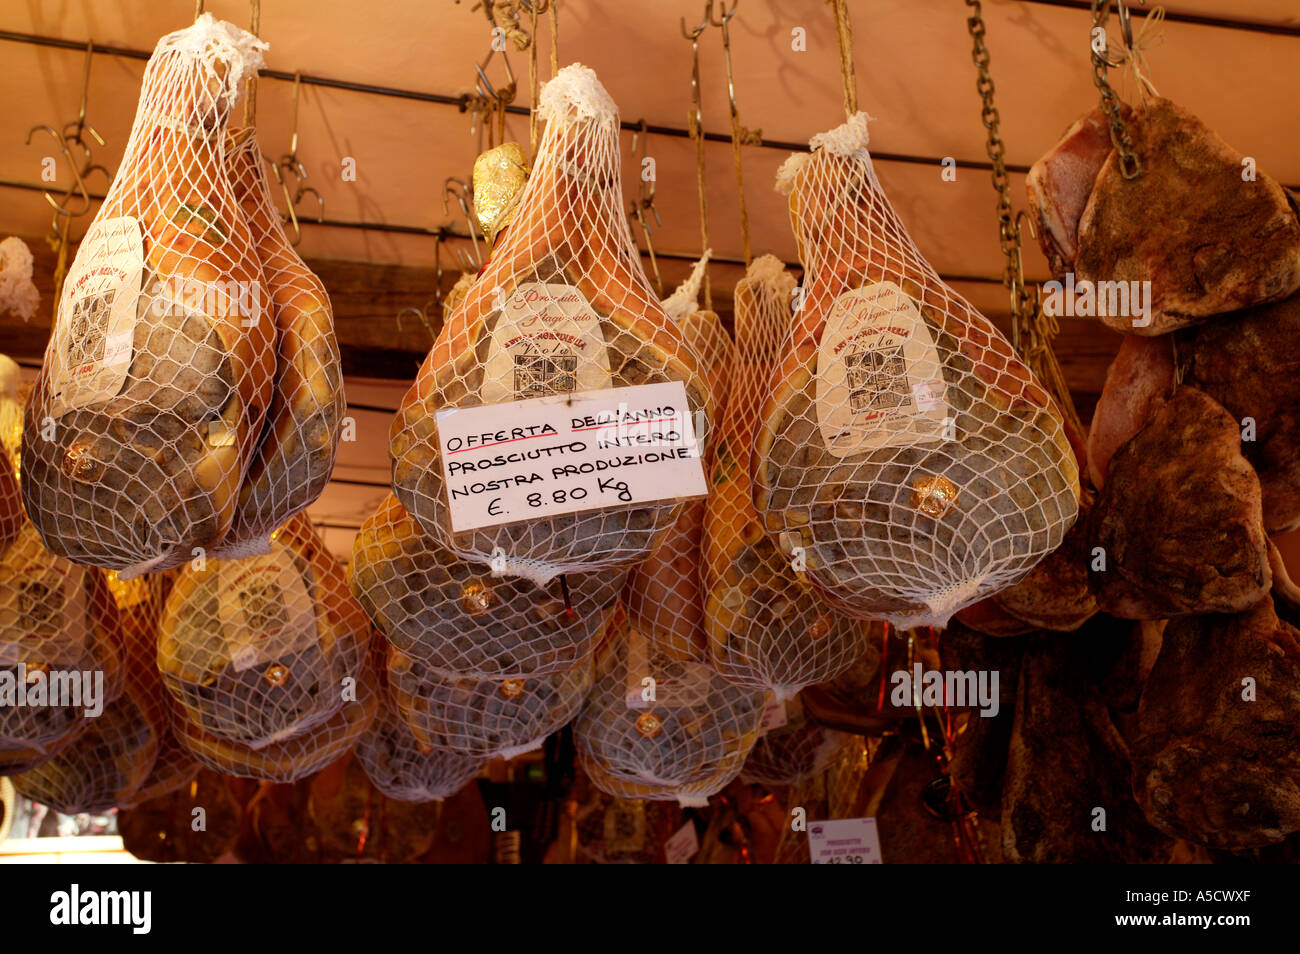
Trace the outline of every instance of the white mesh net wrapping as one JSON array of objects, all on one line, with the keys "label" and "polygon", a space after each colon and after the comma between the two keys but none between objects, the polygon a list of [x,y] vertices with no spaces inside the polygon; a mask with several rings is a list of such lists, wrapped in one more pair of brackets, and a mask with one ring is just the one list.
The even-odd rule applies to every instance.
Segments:
[{"label": "white mesh net wrapping", "polygon": [[559,573],[624,566],[643,559],[683,509],[680,502],[620,506],[453,534],[433,414],[441,408],[489,405],[548,395],[678,380],[685,383],[688,408],[704,431],[710,418],[711,398],[698,358],[649,288],[622,210],[617,110],[590,70],[574,64],[560,71],[542,92],[540,112],[548,122],[516,214],[499,238],[489,265],[448,318],[392,426],[393,487],[406,510],[435,538],[467,559],[487,564],[498,551],[508,572],[544,583]]},{"label": "white mesh net wrapping", "polygon": [[[671,655],[637,634],[630,626],[616,624],[597,657],[596,680],[587,701],[573,726],[574,739],[582,768],[596,787],[611,795],[652,800],[677,800],[684,805],[701,805],[735,779],[758,736],[767,694],[730,684],[703,664]],[[653,688],[653,702],[645,696]]]},{"label": "white mesh net wrapping", "polygon": [[789,330],[794,280],[775,257],[765,254],[754,261],[734,292],[736,349],[711,475],[711,493],[705,506],[703,575],[706,593],[705,610],[710,662],[721,675],[743,686],[774,691],[781,700],[792,696],[800,687],[833,678],[864,652],[863,625],[834,611],[766,532],[752,502],[751,459],[759,415]]},{"label": "white mesh net wrapping", "polygon": [[336,455],[340,424],[345,408],[341,374],[341,359],[333,327],[332,309],[324,285],[295,252],[271,199],[266,166],[253,129],[245,128],[232,135],[228,146],[227,169],[235,197],[250,228],[255,252],[262,267],[268,303],[276,328],[277,366],[275,385],[265,427],[242,486],[232,527],[216,556],[250,555],[242,551],[266,552],[270,533],[318,499],[330,477]]},{"label": "white mesh net wrapping", "polygon": [[436,749],[419,742],[386,699],[381,699],[379,714],[356,742],[355,754],[366,775],[379,791],[391,798],[409,802],[441,801],[455,794],[481,772],[487,760],[444,749]]},{"label": "white mesh net wrapping", "polygon": [[803,301],[761,415],[755,461],[756,506],[787,554],[802,546],[809,578],[858,615],[886,618],[901,628],[943,624],[958,609],[1016,581],[1060,543],[1077,513],[1078,473],[1059,415],[1050,398],[991,323],[944,283],[915,247],[878,183],[867,151],[866,116],[862,113],[843,126],[813,139],[813,155],[787,172],[793,228],[806,271]]},{"label": "white mesh net wrapping", "polygon": [[157,649],[157,664],[169,693],[179,702],[181,719],[216,737],[259,748],[291,738],[330,720],[344,706],[347,687],[355,685],[371,633],[364,612],[348,590],[342,569],[329,553],[302,514],[273,535],[270,554],[229,561],[213,560],[183,569],[167,601]]},{"label": "white mesh net wrapping", "polygon": [[616,571],[569,574],[541,586],[520,577],[494,577],[488,567],[459,558],[425,533],[391,494],[363,524],[355,541],[348,580],[361,605],[394,648],[430,669],[483,678],[507,678],[549,674],[570,669],[592,652],[627,574]]},{"label": "white mesh net wrapping", "polygon": [[0,557],[0,774],[28,762],[41,753],[53,753],[96,720],[85,691],[97,692],[85,679],[102,678],[100,705],[104,705],[123,692],[124,674],[121,622],[104,577],[97,571],[78,566],[45,551],[34,528],[26,523],[15,542]]},{"label": "white mesh net wrapping", "polygon": [[742,781],[775,786],[794,784],[823,771],[841,753],[852,739],[848,734],[829,729],[806,719],[797,696],[785,702],[786,724],[764,734],[751,751],[739,776]]},{"label": "white mesh net wrapping", "polygon": [[249,34],[204,14],[192,27],[162,37],[145,70],[140,101],[121,167],[68,272],[44,363],[26,414],[23,495],[28,514],[52,551],[83,563],[134,573],[179,565],[223,539],[235,516],[241,484],[270,406],[275,372],[275,333],[254,241],[227,179],[224,156],[227,119],[241,96],[243,78],[261,64],[260,43]]},{"label": "white mesh net wrapping", "polygon": [[387,655],[387,674],[397,712],[421,744],[436,749],[444,749],[480,758],[501,757],[509,758],[540,747],[547,736],[569,722],[579,709],[591,686],[592,670],[590,659],[584,659],[569,670],[549,674],[505,679],[486,679],[435,670],[391,647]]}]

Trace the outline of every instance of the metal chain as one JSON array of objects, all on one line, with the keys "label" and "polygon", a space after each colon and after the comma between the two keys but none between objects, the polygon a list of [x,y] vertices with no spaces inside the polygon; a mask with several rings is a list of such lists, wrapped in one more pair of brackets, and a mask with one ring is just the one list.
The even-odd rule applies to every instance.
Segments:
[{"label": "metal chain", "polygon": [[[1133,148],[1128,126],[1123,117],[1119,98],[1107,80],[1107,72],[1111,65],[1103,53],[1098,51],[1090,37],[1090,47],[1094,78],[1094,83],[1099,91],[1101,107],[1109,123],[1111,141],[1119,156],[1119,167],[1124,180],[1136,179],[1141,174],[1141,163]],[[1092,0],[1092,21],[1094,29],[1100,28],[1104,33],[1110,12],[1110,0]],[[1128,11],[1119,0],[1119,5],[1122,29],[1129,33]]]},{"label": "metal chain", "polygon": [[1012,205],[1009,175],[1005,159],[1005,146],[1000,135],[1000,115],[994,101],[995,87],[989,70],[990,54],[985,41],[986,28],[982,16],[980,0],[966,0],[966,5],[973,10],[967,21],[973,44],[972,58],[978,70],[977,88],[982,100],[981,118],[988,132],[986,150],[993,167],[993,183],[998,195],[998,216],[1000,245],[1007,262],[1003,280],[1010,293],[1014,343],[1020,351],[1020,334],[1027,330],[1030,318],[1037,309],[1037,297],[1025,288],[1020,232]]},{"label": "metal chain", "polygon": [[1054,319],[1042,311],[1038,285],[1031,293],[1025,285],[1019,216],[1013,212],[1010,190],[1010,181],[1005,159],[1005,146],[1000,135],[1000,116],[994,101],[995,87],[989,70],[990,56],[985,40],[986,30],[979,0],[965,0],[972,13],[967,22],[973,41],[973,59],[978,71],[977,87],[982,99],[981,117],[988,132],[987,152],[993,167],[993,182],[998,194],[998,214],[1000,246],[1008,262],[1004,274],[1004,285],[1008,288],[1011,308],[1013,346],[1053,394],[1061,412],[1080,433],[1082,429],[1065,377],[1051,345],[1058,328]]}]

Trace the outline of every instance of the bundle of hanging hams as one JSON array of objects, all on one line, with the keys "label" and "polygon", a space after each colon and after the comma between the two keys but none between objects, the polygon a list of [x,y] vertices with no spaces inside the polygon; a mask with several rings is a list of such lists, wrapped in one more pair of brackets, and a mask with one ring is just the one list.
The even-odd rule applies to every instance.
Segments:
[{"label": "bundle of hanging hams", "polygon": [[918,252],[880,187],[867,152],[866,115],[860,113],[835,130],[813,137],[811,156],[794,156],[782,169],[777,186],[789,194],[792,222],[806,275],[801,306],[760,416],[754,467],[755,503],[769,533],[776,535],[787,557],[799,555],[809,578],[839,605],[860,616],[888,619],[902,628],[944,624],[957,610],[1017,581],[1060,543],[1076,517],[1080,490],[1076,465],[1059,413],[1045,391],[990,322],[947,286]]},{"label": "bundle of hanging hams", "polygon": [[162,37],[146,68],[139,105],[122,165],[69,270],[44,363],[27,409],[21,490],[28,515],[51,551],[79,562],[117,570],[125,577],[178,565],[221,548],[231,555],[264,551],[268,533],[319,494],[332,464],[341,405],[338,355],[325,291],[288,246],[268,200],[264,170],[250,131],[228,139],[228,124],[248,78],[262,65],[263,42],[205,13],[190,27]]},{"label": "bundle of hanging hams", "polygon": [[1087,471],[1099,493],[1085,524],[1088,585],[1102,611],[1164,630],[1135,708],[1123,726],[1132,759],[1132,788],[1147,820],[1168,836],[1217,849],[1246,850],[1278,843],[1300,829],[1295,763],[1287,744],[1287,730],[1300,716],[1294,691],[1296,593],[1269,535],[1300,526],[1300,456],[1295,452],[1296,358],[1300,313],[1300,221],[1293,196],[1191,114],[1165,99],[1152,98],[1123,112],[1140,172],[1125,179],[1122,159],[1099,110],[1079,120],[1030,172],[1026,188],[1055,277],[1094,296],[1093,315],[1125,336],[1105,381],[1088,436]]},{"label": "bundle of hanging hams", "polygon": [[405,511],[438,542],[466,559],[487,564],[498,554],[506,573],[545,583],[560,573],[628,566],[645,558],[686,506],[680,501],[620,506],[456,533],[452,531],[434,414],[441,409],[475,407],[556,394],[669,381],[684,382],[689,411],[706,431],[713,404],[699,358],[651,292],[624,221],[620,183],[617,108],[591,71],[576,64],[563,69],[542,91],[539,110],[548,123],[516,213],[495,247],[490,264],[448,318],[393,423],[391,438],[394,490]]}]

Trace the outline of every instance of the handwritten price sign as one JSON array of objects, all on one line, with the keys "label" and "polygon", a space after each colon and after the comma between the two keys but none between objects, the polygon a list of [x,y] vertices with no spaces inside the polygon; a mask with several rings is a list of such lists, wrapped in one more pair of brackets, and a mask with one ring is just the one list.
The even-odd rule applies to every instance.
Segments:
[{"label": "handwritten price sign", "polygon": [[704,496],[708,492],[693,424],[682,382],[666,382],[542,397],[483,407],[439,410],[435,417],[453,532],[458,532],[592,510]]}]

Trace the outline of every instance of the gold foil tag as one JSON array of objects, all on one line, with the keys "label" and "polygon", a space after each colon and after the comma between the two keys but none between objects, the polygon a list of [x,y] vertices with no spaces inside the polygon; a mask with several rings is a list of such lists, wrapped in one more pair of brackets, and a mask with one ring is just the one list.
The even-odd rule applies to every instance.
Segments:
[{"label": "gold foil tag", "polygon": [[473,199],[476,218],[481,230],[490,243],[494,242],[497,235],[508,224],[516,209],[528,174],[527,158],[522,148],[517,143],[504,143],[479,155],[473,167]]}]

